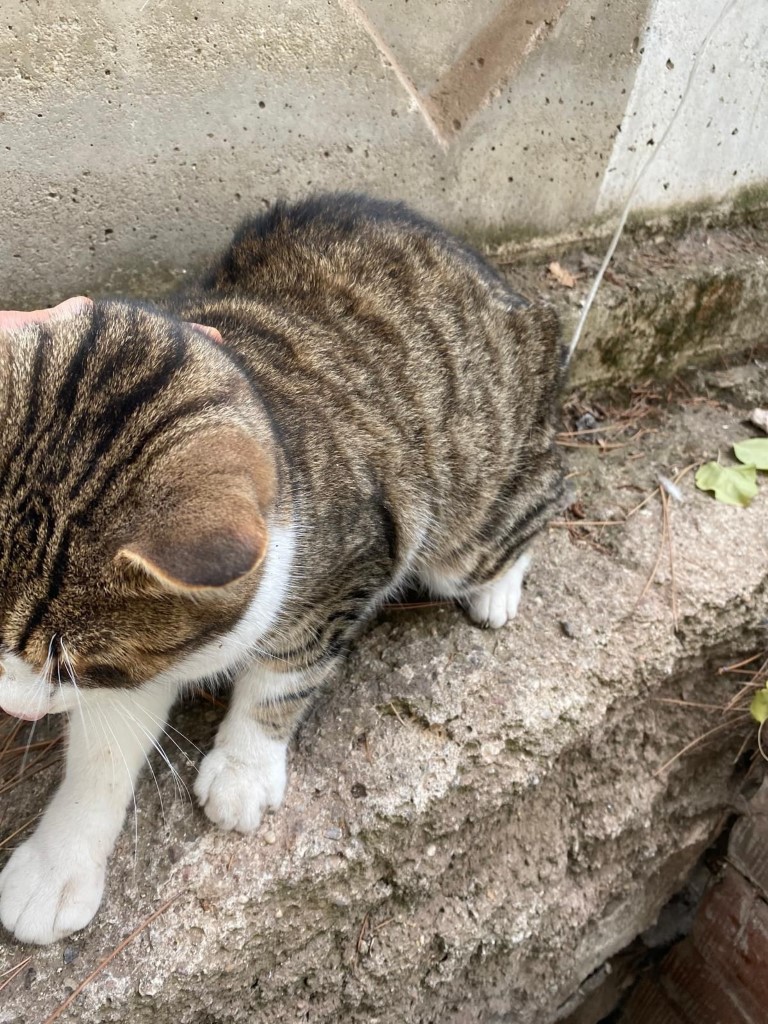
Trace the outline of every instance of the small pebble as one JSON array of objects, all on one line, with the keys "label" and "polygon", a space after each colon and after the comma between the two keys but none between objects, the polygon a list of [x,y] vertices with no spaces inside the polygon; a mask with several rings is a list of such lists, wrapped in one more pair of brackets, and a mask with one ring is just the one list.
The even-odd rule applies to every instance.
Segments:
[{"label": "small pebble", "polygon": [[340,840],[342,837],[342,832],[340,828],[332,827],[325,830],[324,834],[326,838],[333,840]]},{"label": "small pebble", "polygon": [[434,857],[437,851],[435,844],[430,844],[426,849],[426,855],[429,857]]},{"label": "small pebble", "polygon": [[571,638],[575,638],[576,634],[573,627],[570,622],[563,620],[559,623],[562,632],[565,637]]},{"label": "small pebble", "polygon": [[64,965],[70,965],[79,955],[79,948],[69,945],[64,948],[62,956]]},{"label": "small pebble", "polygon": [[265,843],[272,845],[276,843],[276,837],[275,833],[271,831],[264,832],[263,838]]},{"label": "small pebble", "polygon": [[367,796],[367,790],[364,784],[357,782],[351,786],[351,794],[353,798],[358,799],[363,798]]},{"label": "small pebble", "polygon": [[168,857],[172,864],[174,864],[181,860],[184,854],[184,847],[180,844],[173,844],[168,849]]},{"label": "small pebble", "polygon": [[576,422],[575,426],[578,433],[589,431],[596,431],[599,425],[595,417],[591,413],[587,412],[580,417]]}]

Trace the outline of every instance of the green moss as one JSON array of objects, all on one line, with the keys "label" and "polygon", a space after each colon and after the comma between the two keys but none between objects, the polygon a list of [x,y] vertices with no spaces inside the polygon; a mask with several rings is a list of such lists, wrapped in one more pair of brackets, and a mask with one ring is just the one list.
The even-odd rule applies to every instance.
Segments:
[{"label": "green moss", "polygon": [[753,184],[743,187],[732,201],[734,211],[745,212],[768,208],[768,181]]}]

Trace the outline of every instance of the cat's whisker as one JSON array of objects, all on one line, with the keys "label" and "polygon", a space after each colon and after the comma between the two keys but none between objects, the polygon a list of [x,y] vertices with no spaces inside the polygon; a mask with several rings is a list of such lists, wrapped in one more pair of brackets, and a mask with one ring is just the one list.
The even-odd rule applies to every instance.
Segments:
[{"label": "cat's whisker", "polygon": [[[243,652],[243,661],[234,663],[233,668],[239,670],[246,667],[252,660],[254,656],[258,656],[279,662],[288,662],[289,660],[277,654],[255,641],[245,643],[230,636],[224,642],[228,645],[240,647]],[[270,632],[275,639],[287,641],[289,637],[289,632],[273,628]]]},{"label": "cat's whisker", "polygon": [[169,734],[167,730],[170,730],[175,733],[185,742],[195,749],[199,754],[203,755],[204,751],[198,746],[186,735],[177,728],[159,718],[151,713],[147,708],[141,710],[149,719],[157,724],[169,739],[174,743],[185,758],[187,758],[186,752],[179,745]]},{"label": "cat's whisker", "polygon": [[202,757],[205,752],[186,736],[178,730],[153,714],[147,708],[141,707],[141,713],[160,728],[160,735],[164,735],[177,749],[186,762],[194,767],[194,763],[183,748],[167,730],[170,729],[178,734],[182,740],[190,744]]},{"label": "cat's whisker", "polygon": [[[123,715],[127,715],[138,727],[147,738],[151,744],[165,762],[176,784],[178,794],[183,799],[188,799],[191,803],[191,795],[186,785],[175,767],[170,760],[166,752],[158,741],[140,720],[130,713],[124,705],[120,705],[120,710]],[[147,758],[146,752],[144,757]]]},{"label": "cat's whisker", "polygon": [[[111,734],[114,743],[114,747],[119,753],[124,765],[129,781],[133,807],[134,825],[134,875],[136,870],[138,859],[138,810],[133,776],[126,759],[121,745],[110,722],[107,714],[102,714],[102,708],[95,708],[99,716],[102,717],[104,724]],[[116,760],[112,758],[113,766]]]},{"label": "cat's whisker", "polygon": [[[163,799],[158,779],[151,762],[148,751],[144,750],[143,755],[144,760],[148,767],[154,781],[158,795],[162,820],[166,829],[168,824],[165,812]],[[126,709],[120,705],[118,707],[124,724],[131,734],[134,739],[136,739],[136,734],[131,727],[129,720],[129,716],[126,715]]]},{"label": "cat's whisker", "polygon": [[37,723],[37,722],[33,720],[29,733],[18,771],[18,779],[22,778],[28,761],[29,753],[33,739]]},{"label": "cat's whisker", "polygon": [[[48,697],[47,688],[49,684],[47,678],[49,674],[52,658],[52,648],[55,638],[54,633],[49,642],[47,656],[42,668],[35,680],[39,693],[33,714],[37,714]],[[31,745],[33,741],[37,725],[37,719],[33,719],[23,754],[20,763],[18,774],[18,778],[22,778],[28,762]]]},{"label": "cat's whisker", "polygon": [[[91,731],[95,732],[95,724],[92,710],[87,701],[82,699],[73,663],[70,655],[68,651],[63,636],[60,640],[60,646],[64,663],[76,700],[83,730],[87,732],[85,717],[85,711],[88,712],[89,723],[91,727]],[[102,726],[102,733],[106,741],[106,736]]]}]

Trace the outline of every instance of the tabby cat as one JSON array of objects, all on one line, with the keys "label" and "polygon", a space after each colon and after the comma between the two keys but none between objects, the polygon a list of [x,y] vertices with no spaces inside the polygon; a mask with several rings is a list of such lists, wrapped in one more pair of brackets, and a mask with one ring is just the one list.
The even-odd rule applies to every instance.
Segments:
[{"label": "tabby cat", "polygon": [[222,828],[251,833],[284,796],[288,740],[322,684],[373,610],[407,583],[459,601],[478,624],[500,628],[515,614],[528,561],[526,544],[557,507],[564,481],[554,439],[563,362],[556,317],[548,307],[525,304],[473,250],[403,206],[347,195],[328,195],[274,208],[242,226],[224,257],[194,286],[158,307],[132,302],[73,299],[47,312],[0,313],[0,707],[24,719],[65,711],[70,717],[66,775],[32,837],[15,850],[0,876],[0,919],[19,940],[46,944],[87,925],[100,905],[108,857],[121,827],[134,780],[184,685],[227,674],[234,682],[230,707],[198,772],[195,791],[208,817]]}]

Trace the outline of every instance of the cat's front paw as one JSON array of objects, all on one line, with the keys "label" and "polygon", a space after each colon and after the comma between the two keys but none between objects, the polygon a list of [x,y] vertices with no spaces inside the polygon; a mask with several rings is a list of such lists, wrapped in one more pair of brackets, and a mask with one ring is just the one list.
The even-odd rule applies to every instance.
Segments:
[{"label": "cat's front paw", "polygon": [[232,749],[227,744],[216,747],[202,760],[194,788],[200,803],[209,819],[221,828],[246,833],[254,832],[259,826],[265,811],[279,807],[284,795],[286,784],[286,744],[269,739],[258,747],[257,751]]},{"label": "cat's front paw", "polygon": [[14,852],[0,875],[0,921],[19,941],[41,944],[54,942],[86,926],[93,918],[101,902],[105,879],[105,864],[96,863],[87,847],[74,843],[54,842],[52,838],[34,835]]}]

